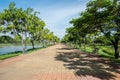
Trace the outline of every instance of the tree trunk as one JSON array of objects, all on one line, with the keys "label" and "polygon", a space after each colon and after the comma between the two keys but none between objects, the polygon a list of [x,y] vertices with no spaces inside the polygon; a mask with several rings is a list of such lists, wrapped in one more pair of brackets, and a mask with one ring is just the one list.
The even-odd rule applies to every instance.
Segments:
[{"label": "tree trunk", "polygon": [[24,42],[23,35],[23,31],[22,33],[21,42],[22,44],[23,54],[25,54],[26,48]]},{"label": "tree trunk", "polygon": [[23,35],[22,37],[22,41],[21,39],[22,47],[23,51],[22,49],[24,55],[25,52],[25,48],[24,43]]},{"label": "tree trunk", "polygon": [[78,42],[79,48],[81,48],[81,41],[79,39]]},{"label": "tree trunk", "polygon": [[25,38],[24,43],[25,45],[24,44],[25,50],[26,53],[27,51],[27,32],[25,30]]},{"label": "tree trunk", "polygon": [[76,46],[74,47],[77,48],[77,40],[75,43]]},{"label": "tree trunk", "polygon": [[98,54],[98,51],[96,47],[96,41],[95,43],[96,38],[96,34],[95,34],[93,42],[94,51],[92,51],[96,54]]},{"label": "tree trunk", "polygon": [[45,49],[45,42],[43,40],[43,46]]},{"label": "tree trunk", "polygon": [[84,50],[86,50],[86,38],[84,38]]},{"label": "tree trunk", "polygon": [[79,47],[81,48],[81,43],[79,43]]},{"label": "tree trunk", "polygon": [[34,45],[34,40],[31,40],[32,45],[33,49],[35,48]]},{"label": "tree trunk", "polygon": [[119,51],[118,44],[114,44],[114,49],[115,55],[114,53],[115,59],[117,59],[119,58]]},{"label": "tree trunk", "polygon": [[96,46],[94,41],[93,40],[93,44],[94,50],[93,48],[93,53],[97,54]]}]

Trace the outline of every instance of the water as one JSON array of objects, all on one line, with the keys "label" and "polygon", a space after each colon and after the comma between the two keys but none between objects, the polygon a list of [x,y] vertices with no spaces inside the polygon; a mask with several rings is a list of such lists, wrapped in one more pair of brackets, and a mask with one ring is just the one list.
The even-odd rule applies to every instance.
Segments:
[{"label": "water", "polygon": [[[23,47],[22,49],[23,46],[6,46],[8,47],[4,47],[0,48],[0,54],[5,54],[18,51],[22,51]],[[27,49],[32,49],[32,46],[27,46]],[[35,48],[40,48],[40,46],[35,46]]]}]

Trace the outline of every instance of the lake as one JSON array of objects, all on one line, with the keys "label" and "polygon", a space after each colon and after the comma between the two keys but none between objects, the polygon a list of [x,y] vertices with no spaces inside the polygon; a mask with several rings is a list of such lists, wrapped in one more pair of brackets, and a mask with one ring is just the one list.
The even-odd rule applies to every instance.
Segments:
[{"label": "lake", "polygon": [[[22,46],[7,46],[5,47],[0,47],[0,54],[5,54],[18,51],[22,51],[23,47],[22,49]],[[32,49],[32,46],[27,46],[27,49]],[[35,48],[40,48],[40,46],[35,46]]]}]

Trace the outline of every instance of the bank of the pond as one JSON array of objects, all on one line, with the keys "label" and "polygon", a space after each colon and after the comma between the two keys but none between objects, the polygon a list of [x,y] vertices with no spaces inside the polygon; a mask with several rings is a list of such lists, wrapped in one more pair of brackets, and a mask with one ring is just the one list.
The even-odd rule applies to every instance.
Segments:
[{"label": "bank of the pond", "polygon": [[[0,54],[0,60],[4,60],[12,57],[18,56],[24,53],[21,52],[23,51],[15,51],[17,52],[12,52],[5,54]],[[27,54],[41,49],[46,48],[46,47],[40,47],[38,48],[30,49],[29,48],[25,54]],[[53,45],[51,45],[47,46],[48,47]]]}]

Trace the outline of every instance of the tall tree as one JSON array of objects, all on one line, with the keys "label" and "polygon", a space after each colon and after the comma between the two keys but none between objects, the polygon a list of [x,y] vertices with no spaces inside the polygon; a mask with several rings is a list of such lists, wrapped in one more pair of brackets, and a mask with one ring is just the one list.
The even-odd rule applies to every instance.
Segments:
[{"label": "tall tree", "polygon": [[[24,34],[25,30],[25,19],[27,15],[25,13],[22,9],[23,8],[17,8],[15,7],[15,3],[13,2],[12,1],[9,5],[8,9],[4,9],[2,13],[1,14],[2,18],[1,16],[1,20],[4,22],[2,24],[7,27],[5,27],[6,32],[9,32],[14,35],[14,37],[18,35],[21,35],[22,34],[23,35]],[[23,45],[24,45],[23,39],[23,36],[21,38],[21,40]],[[25,48],[24,46],[23,47],[23,53],[24,53],[26,49]]]},{"label": "tall tree", "polygon": [[115,56],[116,60],[119,56],[118,44],[120,39],[120,7],[119,0],[94,0],[96,1],[92,1],[88,3],[88,7],[87,10],[91,15],[92,13],[93,18],[94,16],[96,17],[92,19],[94,19],[92,23],[91,24],[97,23],[95,24],[95,28],[99,29],[106,37],[106,39],[107,37],[109,41],[110,40],[114,48],[115,54]]},{"label": "tall tree", "polygon": [[110,40],[114,48],[115,52],[115,58],[117,59],[119,56],[118,44],[120,39],[120,5],[118,0],[94,0],[90,1],[87,5],[87,7],[86,11],[81,14],[81,15],[82,16],[77,19],[73,21],[72,20],[74,27],[78,27],[80,32],[80,33],[84,33],[86,37],[87,33],[88,34],[94,33],[95,34],[99,32],[103,33],[106,37],[106,39],[107,37],[109,41]]},{"label": "tall tree", "polygon": [[34,49],[34,41],[38,40],[39,38],[40,40],[40,35],[42,34],[40,34],[42,30],[45,25],[45,23],[40,19],[35,15],[37,14],[31,14],[29,18],[29,26],[28,31],[31,41],[33,47]]}]

